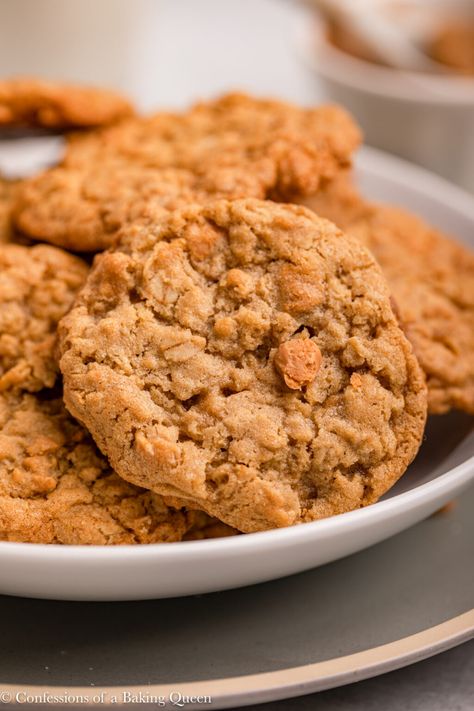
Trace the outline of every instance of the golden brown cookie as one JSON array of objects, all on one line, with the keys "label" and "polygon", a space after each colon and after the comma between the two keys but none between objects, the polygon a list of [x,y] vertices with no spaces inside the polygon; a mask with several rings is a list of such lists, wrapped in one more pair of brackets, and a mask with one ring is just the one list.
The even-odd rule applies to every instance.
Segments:
[{"label": "golden brown cookie", "polygon": [[392,207],[368,203],[360,196],[350,179],[338,181],[305,203],[321,216],[326,217],[358,237],[372,251],[382,268],[392,290],[401,324],[412,343],[420,363],[426,374],[429,393],[429,410],[433,413],[443,413],[455,407],[474,414],[474,255],[458,243],[406,211]]},{"label": "golden brown cookie", "polygon": [[0,540],[37,543],[88,544],[100,545],[168,542],[230,534],[202,512],[179,510],[168,507],[160,496],[126,483],[113,472],[88,435],[67,413],[60,398],[47,399],[43,393],[39,395],[0,393]]},{"label": "golden brown cookie", "polygon": [[[188,509],[184,509],[178,506],[182,511],[184,510],[192,523],[188,532],[183,536],[183,540],[199,540],[215,538],[221,538],[233,536],[239,534],[239,531],[233,528],[201,511]],[[171,507],[170,502],[166,499],[163,500]]]},{"label": "golden brown cookie", "polygon": [[88,267],[82,260],[59,249],[48,245],[29,247],[12,244],[0,244],[0,391],[15,389],[34,391],[54,385],[58,371],[55,355],[57,321],[70,309],[76,293],[86,278]]},{"label": "golden brown cookie", "polygon": [[372,207],[369,215],[351,226],[351,233],[360,238],[372,251],[381,265],[393,292],[402,326],[413,345],[417,356],[426,374],[429,393],[429,412],[441,414],[454,407],[474,414],[474,254],[415,216],[401,209],[381,205]]},{"label": "golden brown cookie", "polygon": [[309,208],[318,215],[336,224],[341,230],[345,231],[357,221],[365,218],[368,213],[368,203],[361,195],[354,182],[352,172],[348,169],[343,171],[314,195],[298,198],[296,202]]},{"label": "golden brown cookie", "polygon": [[133,109],[128,100],[116,93],[108,90],[92,87],[48,81],[31,78],[0,79],[0,126],[21,126],[63,130],[78,128],[90,128],[112,124],[133,114]]},{"label": "golden brown cookie", "polygon": [[118,473],[125,479],[204,510],[242,531],[253,531],[313,520],[375,502],[403,473],[415,455],[422,436],[426,413],[426,392],[423,375],[390,307],[388,287],[370,253],[356,239],[345,237],[336,227],[302,207],[255,200],[222,201],[180,210],[152,226],[134,230],[130,240],[126,230],[117,249],[100,255],[73,309],[59,324],[66,406],[89,430]]},{"label": "golden brown cookie", "polygon": [[[111,243],[118,227],[129,215],[128,205],[132,204],[135,217],[142,202],[154,196],[166,207],[169,201],[165,191],[169,190],[172,207],[183,189],[182,203],[189,202],[191,190],[196,201],[203,201],[208,197],[248,197],[285,199],[294,194],[311,194],[350,163],[351,154],[360,141],[359,131],[345,111],[333,106],[305,109],[281,102],[261,100],[242,95],[230,95],[209,103],[199,104],[184,114],[157,114],[151,117],[131,119],[116,126],[71,138],[63,164],[26,183],[21,193],[15,219],[19,229],[29,236],[80,251],[96,251]],[[178,175],[173,179],[171,169],[178,169]],[[166,170],[163,176],[155,173]]]},{"label": "golden brown cookie", "polygon": [[151,211],[154,217],[190,203],[207,201],[211,197],[201,188],[199,179],[190,171],[175,169],[157,170],[140,166],[113,166],[109,163],[102,166],[91,166],[87,180],[83,169],[63,167],[54,168],[26,182],[19,192],[15,207],[17,223],[24,232],[35,235],[36,239],[57,243],[66,248],[79,251],[100,251],[111,245],[121,227],[125,224],[146,218],[147,213]]},{"label": "golden brown cookie", "polygon": [[14,231],[12,223],[12,213],[15,200],[15,196],[18,183],[4,179],[0,175],[0,243],[11,242],[14,236]]}]

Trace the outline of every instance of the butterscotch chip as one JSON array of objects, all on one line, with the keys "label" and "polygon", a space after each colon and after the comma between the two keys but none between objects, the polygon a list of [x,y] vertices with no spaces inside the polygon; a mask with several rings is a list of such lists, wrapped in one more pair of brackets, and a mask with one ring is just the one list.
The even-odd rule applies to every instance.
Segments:
[{"label": "butterscotch chip", "polygon": [[11,389],[34,391],[54,385],[58,372],[58,367],[55,355],[57,323],[70,308],[76,293],[85,280],[89,268],[83,261],[59,249],[46,245],[30,247],[3,243],[0,247],[0,391]]},{"label": "butterscotch chip", "polygon": [[39,395],[2,393],[0,397],[0,540],[36,543],[91,544],[99,545],[167,542],[191,538],[204,538],[232,534],[232,530],[198,511],[178,510],[166,505],[161,497],[125,482],[116,475],[96,448],[89,436],[66,412],[61,399],[46,399]]},{"label": "butterscotch chip", "polygon": [[316,344],[311,339],[296,339],[281,343],[275,354],[274,359],[275,366],[282,376],[287,386],[292,389],[300,389],[314,380],[321,364],[321,352]]},{"label": "butterscotch chip", "polygon": [[433,413],[443,413],[454,407],[474,414],[474,274],[474,255],[469,250],[407,211],[388,206],[372,204],[362,199],[348,176],[337,181],[306,202],[320,215],[329,219],[356,236],[372,251],[382,268],[392,290],[398,318],[414,348],[421,365],[426,374],[429,394],[429,410]]},{"label": "butterscotch chip", "polygon": [[246,197],[287,199],[293,195],[313,193],[350,163],[351,154],[360,141],[360,133],[350,118],[342,109],[330,106],[305,109],[281,102],[256,99],[248,96],[232,94],[211,102],[197,105],[184,114],[159,113],[149,117],[134,118],[112,127],[71,138],[63,164],[26,183],[20,192],[15,219],[18,228],[31,237],[79,251],[97,251],[112,243],[120,226],[135,220],[151,201],[166,209],[223,197],[235,198]]},{"label": "butterscotch chip", "polygon": [[[302,207],[254,200],[221,201],[180,210],[154,224],[123,232],[114,250],[100,255],[72,311],[60,322],[61,366],[65,381],[65,398],[68,408],[90,431],[121,477],[205,511],[241,531],[252,531],[313,520],[369,504],[383,494],[403,473],[419,447],[426,415],[426,391],[421,370],[391,310],[388,288],[370,253],[358,242]],[[292,307],[301,291],[296,274],[305,285],[316,279],[319,297],[303,310]],[[276,359],[287,373],[298,388],[288,388],[274,365]],[[281,278],[293,266],[293,280]]]},{"label": "butterscotch chip", "polygon": [[89,128],[108,125],[133,114],[132,106],[124,97],[112,91],[91,87],[47,81],[30,78],[15,78],[0,81],[0,125],[38,127],[54,129]]}]

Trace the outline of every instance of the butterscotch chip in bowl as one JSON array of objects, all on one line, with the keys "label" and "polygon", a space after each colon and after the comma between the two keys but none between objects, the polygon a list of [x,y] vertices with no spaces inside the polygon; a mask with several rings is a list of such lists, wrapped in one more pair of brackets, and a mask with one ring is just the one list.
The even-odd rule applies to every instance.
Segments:
[{"label": "butterscotch chip in bowl", "polygon": [[115,249],[100,256],[71,312],[60,323],[61,360],[67,408],[88,428],[120,477],[204,511],[241,531],[256,531],[318,519],[373,503],[401,476],[419,448],[426,416],[426,388],[419,365],[392,312],[388,287],[372,256],[359,242],[302,207],[248,199],[191,206],[139,229],[125,230]]}]

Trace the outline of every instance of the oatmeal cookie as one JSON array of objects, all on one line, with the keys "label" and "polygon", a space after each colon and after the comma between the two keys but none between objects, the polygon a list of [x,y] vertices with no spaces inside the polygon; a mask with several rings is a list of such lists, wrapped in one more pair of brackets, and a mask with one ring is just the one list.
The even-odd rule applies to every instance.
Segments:
[{"label": "oatmeal cookie", "polygon": [[120,228],[125,224],[146,218],[148,212],[152,212],[154,218],[190,203],[209,201],[210,195],[200,187],[200,181],[190,171],[175,169],[156,170],[139,166],[125,166],[120,163],[115,167],[109,164],[91,167],[87,180],[82,169],[61,167],[54,168],[26,182],[23,189],[19,192],[15,207],[19,228],[39,239],[60,245],[65,248],[82,252],[103,250],[112,244]]},{"label": "oatmeal cookie", "polygon": [[87,265],[78,258],[49,245],[39,245],[29,247],[13,244],[1,244],[0,249],[0,391],[15,389],[34,391],[54,385],[58,371],[55,353],[57,321],[70,309],[76,293],[85,280],[88,270]]},{"label": "oatmeal cookie", "polygon": [[[192,524],[188,532],[183,536],[183,540],[199,540],[215,538],[222,538],[232,536],[239,534],[238,530],[201,511],[183,508],[180,502],[176,502],[176,507],[186,511],[186,513],[192,522]],[[164,501],[171,507],[171,500],[164,498]]]},{"label": "oatmeal cookie", "polygon": [[403,473],[419,448],[426,415],[426,392],[423,375],[390,307],[388,287],[370,253],[359,242],[302,207],[255,200],[222,201],[178,210],[155,224],[135,230],[130,240],[125,232],[115,250],[100,255],[72,311],[60,322],[61,366],[65,381],[65,401],[70,412],[86,426],[119,475],[136,484],[182,500],[243,531],[255,531],[322,518],[375,502]]},{"label": "oatmeal cookie", "polygon": [[114,92],[98,88],[54,82],[30,78],[14,78],[0,81],[0,126],[20,126],[64,130],[76,128],[90,128],[112,124],[133,114],[132,106],[125,98]]},{"label": "oatmeal cookie", "polygon": [[474,414],[474,255],[462,246],[409,212],[394,207],[367,203],[348,180],[338,182],[305,203],[321,216],[330,219],[343,229],[358,237],[372,251],[382,268],[392,290],[401,324],[412,344],[422,367],[426,374],[429,394],[429,411],[438,415],[455,407]]},{"label": "oatmeal cookie", "polygon": [[0,540],[37,543],[96,544],[100,545],[169,542],[187,539],[229,535],[232,531],[219,527],[218,523],[201,512],[178,510],[168,507],[160,496],[134,486],[122,480],[115,474],[83,428],[68,415],[60,398],[47,399],[43,393],[39,395],[7,393],[0,393]]},{"label": "oatmeal cookie", "polygon": [[388,280],[396,302],[401,324],[413,347],[427,378],[430,413],[441,414],[454,407],[474,414],[474,254],[415,216],[403,210],[383,205],[373,206],[365,218],[354,223],[350,231],[367,245],[377,258]]},{"label": "oatmeal cookie", "polygon": [[367,216],[369,208],[368,204],[360,194],[354,182],[352,173],[349,169],[342,172],[332,181],[315,194],[301,198],[297,198],[296,202],[309,208],[319,216],[329,220],[338,226],[341,230],[346,231],[357,221],[363,219]]},{"label": "oatmeal cookie", "polygon": [[15,196],[18,184],[17,182],[6,180],[0,176],[0,244],[3,243],[12,241],[14,237],[14,231],[12,223],[12,213],[15,200]]},{"label": "oatmeal cookie", "polygon": [[[150,117],[133,119],[109,128],[71,138],[63,164],[26,183],[20,195],[15,220],[19,229],[29,236],[80,251],[96,251],[111,243],[118,228],[130,212],[120,206],[133,204],[135,216],[139,205],[155,193],[166,208],[168,189],[173,203],[179,196],[179,188],[183,189],[182,203],[189,201],[189,192],[194,191],[194,201],[201,202],[208,197],[248,197],[286,199],[294,194],[312,194],[350,163],[350,158],[360,139],[359,131],[350,118],[341,108],[328,106],[308,110],[280,102],[260,100],[241,95],[229,95],[211,103],[199,104],[184,114],[157,114]],[[169,169],[179,169],[178,177],[170,179]],[[167,169],[168,175],[152,175]],[[124,196],[124,201],[118,201],[117,195]]]}]

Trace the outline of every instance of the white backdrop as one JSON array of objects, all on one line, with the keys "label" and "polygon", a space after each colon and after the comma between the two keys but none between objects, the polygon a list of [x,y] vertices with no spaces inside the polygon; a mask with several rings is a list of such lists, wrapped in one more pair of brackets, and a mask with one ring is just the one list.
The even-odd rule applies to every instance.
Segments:
[{"label": "white backdrop", "polygon": [[294,42],[294,27],[305,10],[290,0],[0,0],[0,71],[2,76],[17,74],[37,74],[49,77],[107,84],[126,91],[146,109],[156,106],[182,107],[192,100],[232,89],[241,89],[284,97],[304,104],[319,99],[316,81],[305,69],[299,59]]}]

